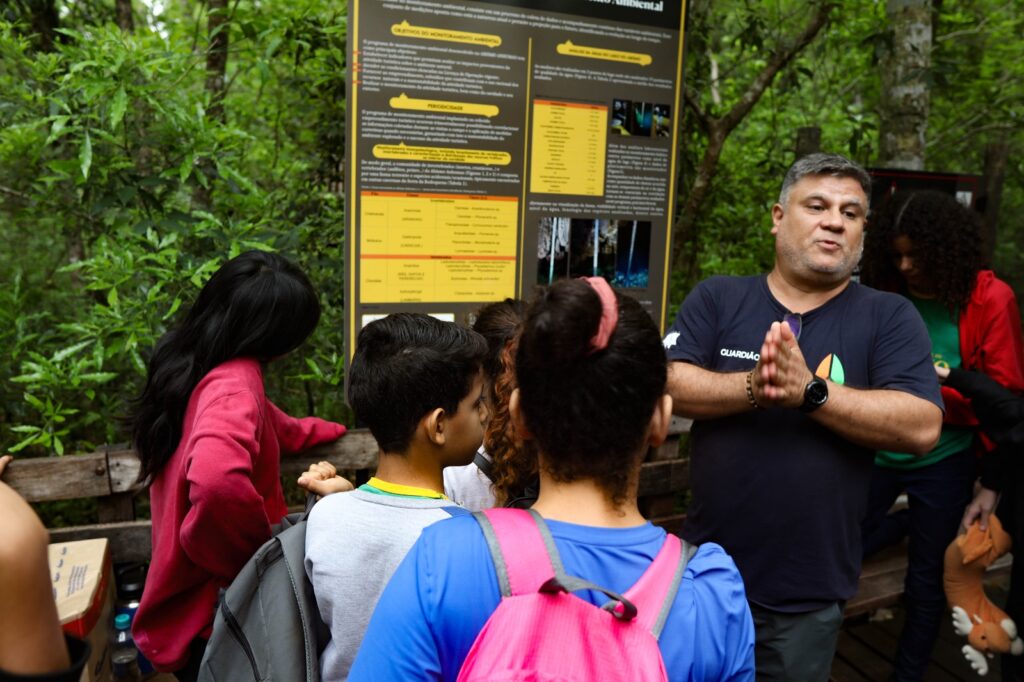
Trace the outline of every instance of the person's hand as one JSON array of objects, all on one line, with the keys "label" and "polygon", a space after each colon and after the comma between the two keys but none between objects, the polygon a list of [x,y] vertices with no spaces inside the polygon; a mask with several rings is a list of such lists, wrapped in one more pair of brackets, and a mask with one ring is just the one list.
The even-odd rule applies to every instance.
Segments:
[{"label": "person's hand", "polygon": [[10,455],[0,456],[0,478],[2,478],[4,472],[6,467],[14,458]]},{"label": "person's hand", "polygon": [[807,366],[794,334],[787,323],[774,322],[766,334],[753,380],[755,397],[761,406],[799,407],[803,403],[806,386],[814,376]]},{"label": "person's hand", "polygon": [[973,500],[967,507],[964,513],[961,526],[966,529],[976,520],[980,520],[980,529],[984,531],[988,529],[988,520],[994,509],[998,500],[998,492],[979,485]]},{"label": "person's hand", "polygon": [[942,366],[938,364],[935,364],[935,370],[940,383],[942,383],[948,378],[950,371],[949,367]]},{"label": "person's hand", "polygon": [[323,461],[310,465],[308,470],[300,475],[297,481],[298,485],[309,492],[323,497],[334,493],[351,491],[355,488],[348,480],[338,475],[335,467],[330,462]]}]

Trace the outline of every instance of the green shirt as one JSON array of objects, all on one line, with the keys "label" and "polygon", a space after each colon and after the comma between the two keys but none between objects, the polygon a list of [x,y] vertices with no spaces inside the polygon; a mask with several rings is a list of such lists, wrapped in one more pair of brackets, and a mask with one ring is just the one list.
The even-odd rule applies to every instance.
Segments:
[{"label": "green shirt", "polygon": [[[961,367],[958,321],[951,317],[947,308],[935,299],[924,299],[908,296],[924,320],[932,343],[933,362],[946,367],[957,368]],[[879,451],[876,456],[875,463],[883,467],[903,469],[912,469],[929,465],[970,447],[974,437],[974,430],[969,427],[960,427],[943,424],[940,438],[935,447],[923,457],[917,457],[911,454]]]}]

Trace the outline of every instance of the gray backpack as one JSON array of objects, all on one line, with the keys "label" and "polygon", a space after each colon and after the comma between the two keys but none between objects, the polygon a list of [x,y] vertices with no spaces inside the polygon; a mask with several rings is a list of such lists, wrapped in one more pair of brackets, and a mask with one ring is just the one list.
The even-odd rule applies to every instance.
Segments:
[{"label": "gray backpack", "polygon": [[201,665],[198,678],[200,682],[237,682],[251,679],[255,682],[292,681],[319,682],[319,657],[330,637],[328,628],[320,618],[311,586],[304,569],[306,520],[316,498],[310,495],[305,512],[288,515],[282,521],[274,536],[261,547],[245,565],[230,586],[221,593],[210,638]]}]

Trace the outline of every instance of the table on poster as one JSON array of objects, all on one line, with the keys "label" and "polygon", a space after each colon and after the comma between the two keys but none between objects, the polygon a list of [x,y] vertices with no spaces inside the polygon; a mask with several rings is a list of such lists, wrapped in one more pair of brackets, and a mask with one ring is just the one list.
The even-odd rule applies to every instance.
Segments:
[{"label": "table on poster", "polygon": [[499,300],[514,295],[518,201],[517,197],[366,191],[361,194],[360,279],[363,302],[378,303]]}]

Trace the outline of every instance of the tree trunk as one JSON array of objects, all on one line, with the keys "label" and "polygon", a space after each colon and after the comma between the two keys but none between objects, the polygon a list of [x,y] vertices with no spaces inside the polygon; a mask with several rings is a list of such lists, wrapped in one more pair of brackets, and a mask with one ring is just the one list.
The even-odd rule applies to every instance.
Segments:
[{"label": "tree trunk", "polygon": [[119,27],[124,31],[130,33],[134,32],[134,20],[131,0],[116,0],[116,20]]},{"label": "tree trunk", "polygon": [[[207,5],[208,15],[208,44],[206,56],[206,71],[207,75],[205,87],[210,96],[210,103],[205,114],[210,120],[223,123],[225,119],[224,99],[227,88],[226,70],[229,42],[230,22],[228,12],[228,0],[209,0]],[[193,203],[207,209],[213,204],[210,190],[198,183],[193,190]],[[201,159],[198,164],[198,168],[207,178],[212,180],[215,169],[211,159]]]},{"label": "tree trunk", "polygon": [[55,4],[55,0],[28,0],[31,13],[31,31],[39,37],[39,49],[44,52],[49,52],[53,51],[57,34],[54,30],[60,27],[59,16]]},{"label": "tree trunk", "polygon": [[797,129],[797,135],[795,149],[795,158],[799,159],[810,154],[819,152],[821,149],[821,128],[816,126],[810,127],[801,127]]},{"label": "tree trunk", "polygon": [[978,201],[983,212],[983,251],[986,264],[991,264],[997,237],[998,219],[1002,196],[1003,185],[1010,153],[1009,143],[1003,141],[986,145],[984,160],[984,170],[982,194]]},{"label": "tree trunk", "polygon": [[206,89],[210,94],[210,105],[207,111],[209,118],[223,122],[225,115],[223,102],[227,87],[226,72],[230,30],[227,0],[208,0],[208,46],[206,64],[207,77],[206,82]]},{"label": "tree trunk", "polygon": [[932,0],[888,0],[887,11],[892,39],[887,49],[883,51],[879,66],[881,77],[879,161],[880,166],[915,170],[924,169],[925,143],[929,106],[929,89],[927,78],[931,65],[932,33]]}]

